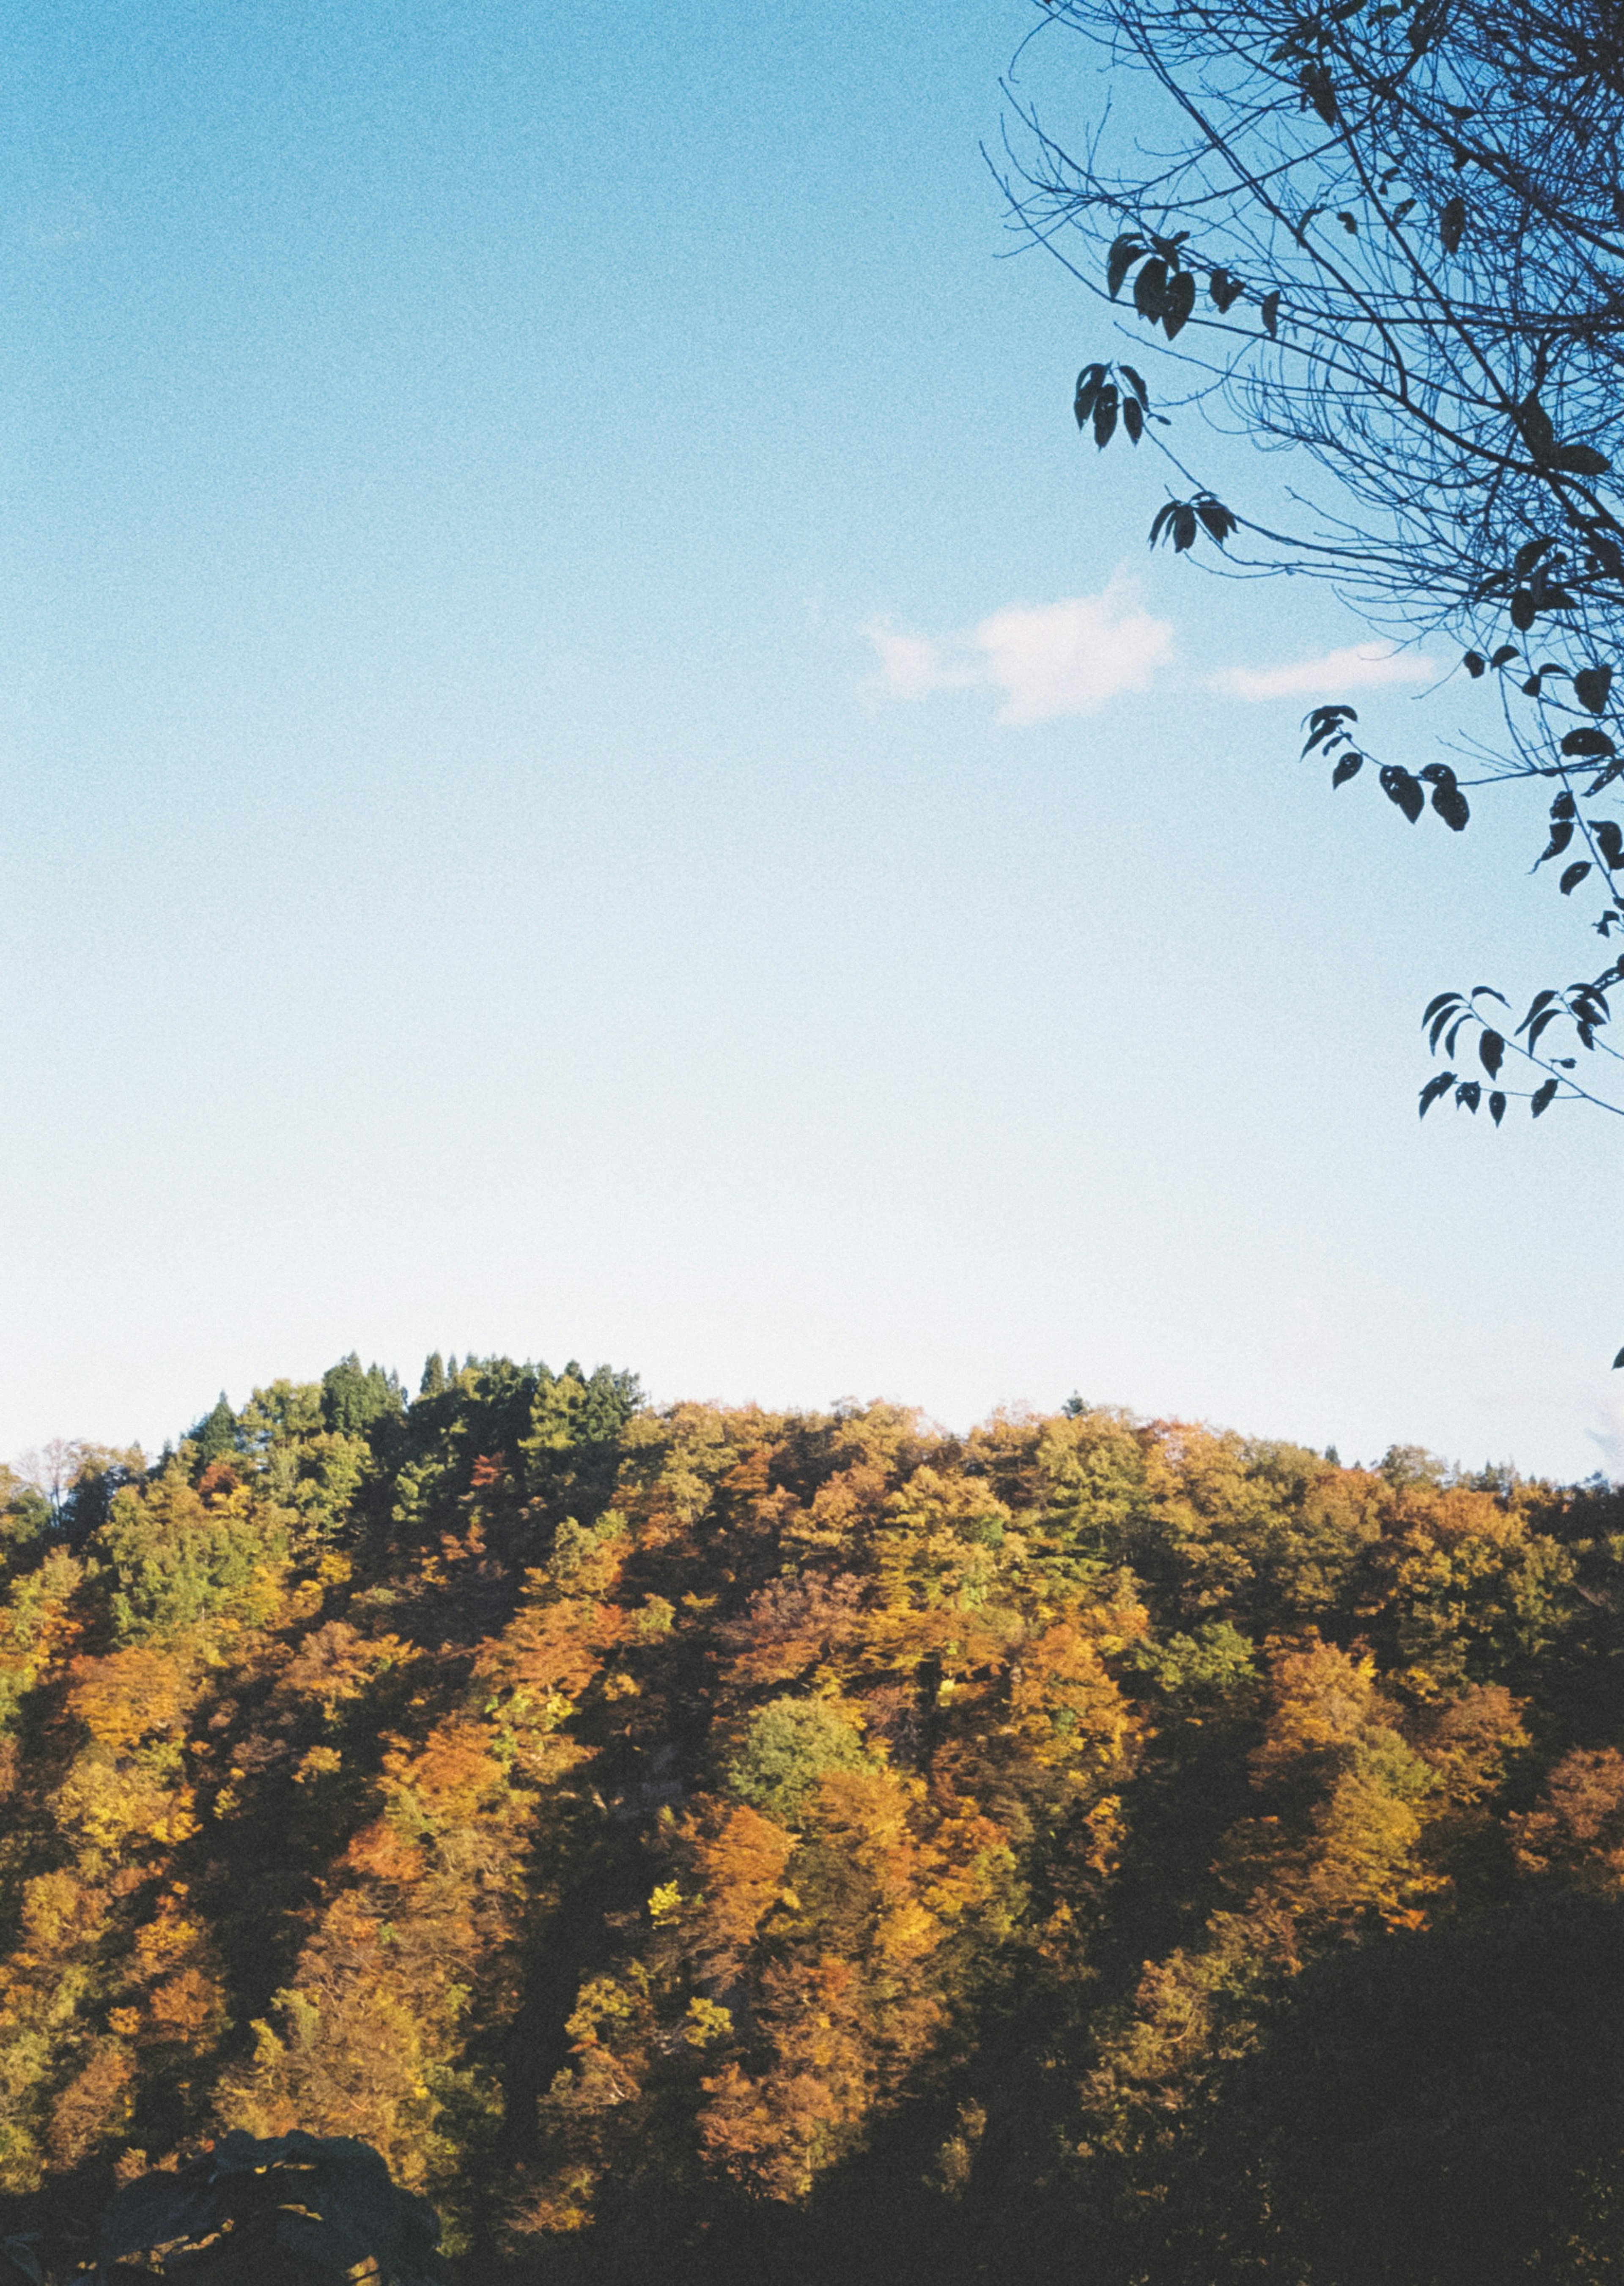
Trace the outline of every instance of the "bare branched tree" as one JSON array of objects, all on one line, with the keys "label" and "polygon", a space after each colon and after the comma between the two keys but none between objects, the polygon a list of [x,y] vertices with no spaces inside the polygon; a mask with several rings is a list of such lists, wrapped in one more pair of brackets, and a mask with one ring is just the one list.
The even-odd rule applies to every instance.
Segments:
[{"label": "bare branched tree", "polygon": [[53,1522],[59,1527],[67,1500],[78,1480],[91,1449],[83,1440],[53,1439],[40,1449],[30,1450],[19,1457],[18,1469],[21,1478],[49,1501]]},{"label": "bare branched tree", "polygon": [[43,1447],[19,1455],[16,1476],[49,1502],[52,1529],[84,1533],[105,1520],[113,1494],[123,1485],[136,1481],[146,1468],[140,1447],[113,1448],[89,1440],[53,1439]]},{"label": "bare branched tree", "polygon": [[[1502,729],[1494,744],[1459,742],[1460,767],[1376,765],[1382,788],[1414,824],[1431,808],[1455,832],[1469,823],[1468,788],[1519,781],[1542,789],[1544,851],[1565,897],[1585,886],[1602,938],[1624,926],[1624,832],[1607,802],[1624,774],[1614,673],[1624,636],[1624,33],[1620,0],[1050,0],[1048,20],[1098,51],[1100,110],[1074,145],[1021,102],[998,166],[1018,227],[1055,251],[1086,288],[1150,334],[1175,381],[1156,401],[1135,365],[1100,359],[1079,374],[1074,411],[1097,443],[1155,441],[1174,476],[1150,535],[1242,577],[1290,572],[1326,579],[1376,626],[1408,637],[1442,631],[1462,642],[1465,674],[1499,679]],[[1453,1060],[1464,1036],[1484,1077],[1441,1070],[1422,1092],[1422,1111],[1446,1094],[1500,1121],[1515,1093],[1539,1115],[1554,1100],[1584,1099],[1624,1116],[1624,1103],[1594,1080],[1623,962],[1538,993],[1520,1025],[1495,1016],[1490,989],[1437,995],[1423,1018],[1433,1050]],[[1203,484],[1177,416],[1190,406],[1264,446],[1297,448],[1327,478],[1317,498],[1289,486],[1287,514],[1265,522]],[[1305,751],[1330,757],[1338,786],[1364,767],[1351,706],[1314,709]],[[1115,101],[1132,78],[1149,103]]]}]

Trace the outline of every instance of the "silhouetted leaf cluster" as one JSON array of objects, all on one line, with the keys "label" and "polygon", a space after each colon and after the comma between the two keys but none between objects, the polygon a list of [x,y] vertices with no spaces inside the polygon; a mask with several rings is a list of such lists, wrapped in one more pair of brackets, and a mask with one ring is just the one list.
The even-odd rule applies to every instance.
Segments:
[{"label": "silhouetted leaf cluster", "polygon": [[[1624,923],[1612,880],[1624,856],[1624,824],[1573,806],[1602,800],[1624,775],[1614,682],[1624,623],[1624,37],[1613,0],[1051,0],[1049,23],[1098,44],[1111,68],[1096,78],[1100,108],[1070,145],[1032,110],[1019,114],[1028,138],[1006,182],[1016,226],[1058,248],[1069,228],[1092,242],[1069,266],[1172,355],[1183,402],[1211,406],[1263,445],[1291,445],[1333,481],[1291,530],[1224,503],[1194,478],[1181,439],[1156,433],[1182,481],[1155,514],[1150,538],[1193,557],[1203,530],[1222,549],[1210,566],[1323,576],[1383,625],[1406,634],[1445,625],[1459,631],[1466,683],[1492,684],[1499,719],[1462,718],[1449,761],[1377,761],[1351,737],[1352,706],[1317,708],[1305,750],[1328,755],[1336,788],[1364,770],[1411,824],[1430,804],[1454,832],[1468,824],[1474,786],[1552,778],[1561,791],[1541,863],[1573,852],[1553,877],[1560,896],[1602,894],[1593,924],[1604,938]],[[1156,130],[1118,129],[1141,110],[1107,99],[1130,70],[1165,100]],[[1098,444],[1114,433],[1116,404],[1102,363],[1084,368]],[[1452,1081],[1464,1108],[1481,1100],[1474,1081]],[[1615,1111],[1624,1105],[1592,1085],[1589,1099]]]}]

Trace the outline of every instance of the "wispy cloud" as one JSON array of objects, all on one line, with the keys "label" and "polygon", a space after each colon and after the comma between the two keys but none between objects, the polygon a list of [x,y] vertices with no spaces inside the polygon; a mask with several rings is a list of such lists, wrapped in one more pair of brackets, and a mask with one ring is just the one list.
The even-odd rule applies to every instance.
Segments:
[{"label": "wispy cloud", "polygon": [[1043,607],[1010,606],[995,612],[968,632],[940,639],[897,633],[884,622],[874,622],[867,631],[879,657],[881,680],[895,695],[917,700],[940,690],[990,687],[1005,692],[998,720],[1017,725],[1092,713],[1118,693],[1147,689],[1155,666],[1171,656],[1172,627],[1143,611],[1132,581],[1119,578],[1096,596],[1064,599]]},{"label": "wispy cloud", "polygon": [[949,662],[948,646],[931,638],[896,634],[884,622],[875,621],[866,630],[879,656],[881,679],[895,696],[919,699],[941,689],[973,686],[990,680],[982,662]]},{"label": "wispy cloud", "polygon": [[1210,687],[1221,694],[1249,701],[1321,695],[1352,689],[1428,681],[1443,673],[1436,661],[1381,642],[1336,650],[1313,658],[1264,668],[1234,666],[1212,676]]}]

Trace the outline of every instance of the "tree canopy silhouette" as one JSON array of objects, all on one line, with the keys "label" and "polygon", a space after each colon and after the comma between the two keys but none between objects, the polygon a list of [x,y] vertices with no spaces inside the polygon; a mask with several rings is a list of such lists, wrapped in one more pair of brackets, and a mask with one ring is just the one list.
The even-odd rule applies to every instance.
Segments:
[{"label": "tree canopy silhouette", "polygon": [[[1074,141],[1022,102],[1003,171],[1016,219],[1159,350],[1170,382],[1153,390],[1136,365],[1090,356],[1076,381],[1075,417],[1097,446],[1155,441],[1171,479],[1149,538],[1236,575],[1289,572],[1327,579],[1377,627],[1407,637],[1442,631],[1461,642],[1463,675],[1496,691],[1494,718],[1462,716],[1451,761],[1377,761],[1345,703],[1315,708],[1303,752],[1331,760],[1333,787],[1371,772],[1412,825],[1430,808],[1448,830],[1466,828],[1475,790],[1518,783],[1539,792],[1543,864],[1605,941],[1624,926],[1624,828],[1611,810],[1624,769],[1615,677],[1624,627],[1624,12],[1614,0],[1049,0],[1048,19],[1092,44],[1101,62],[1098,111]],[[1538,1118],[1554,1100],[1583,1098],[1624,1113],[1597,1070],[1616,1053],[1604,1037],[1624,961],[1539,991],[1522,1017],[1491,987],[1436,995],[1423,1022],[1445,1067],[1421,1093],[1422,1114],[1444,1095],[1498,1122],[1518,1094]],[[1265,447],[1296,447],[1328,481],[1316,496],[1294,488],[1279,516],[1218,497],[1178,416],[1194,406]]]}]

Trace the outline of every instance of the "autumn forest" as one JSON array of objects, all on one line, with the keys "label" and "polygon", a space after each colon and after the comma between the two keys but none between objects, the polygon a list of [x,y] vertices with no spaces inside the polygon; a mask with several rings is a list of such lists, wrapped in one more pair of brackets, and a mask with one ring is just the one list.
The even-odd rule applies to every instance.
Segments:
[{"label": "autumn forest", "polygon": [[1359,1469],[1309,1449],[1074,1402],[1052,1417],[1013,1411],[961,1437],[889,1403],[806,1414],[645,1402],[629,1374],[431,1358],[415,1395],[358,1359],[209,1412],[159,1462],[81,1445],[38,1482],[0,1475],[0,2230],[66,2235],[122,2180],[184,2160],[225,2131],[362,2137],[438,2210],[459,2275],[591,2286],[661,2281],[1075,2281],[1076,2286],[1421,2286],[1618,2276],[1624,2247],[1624,1503],[1614,1490],[1462,1474],[1409,1447]]}]

